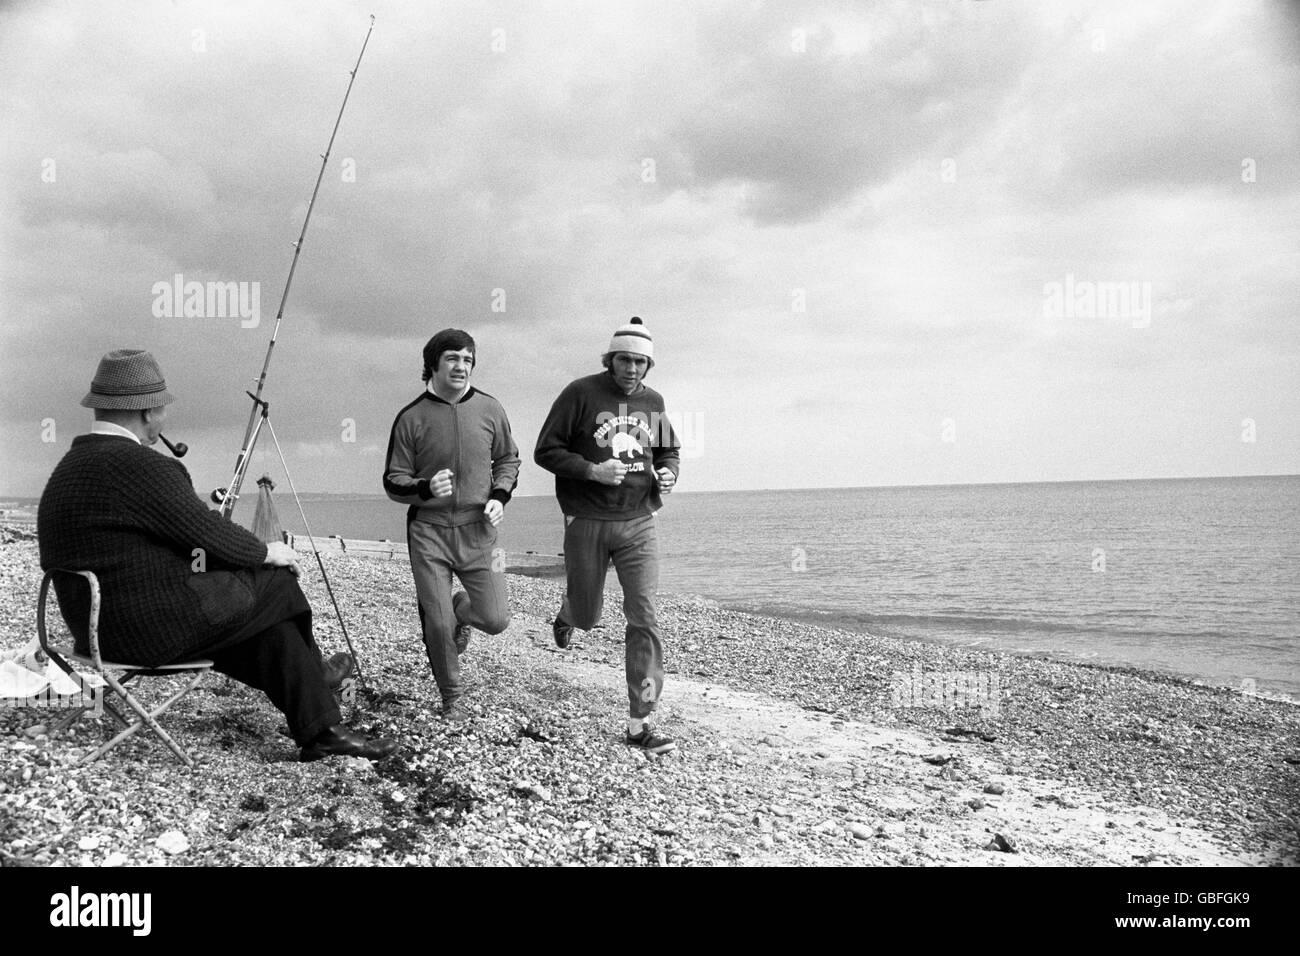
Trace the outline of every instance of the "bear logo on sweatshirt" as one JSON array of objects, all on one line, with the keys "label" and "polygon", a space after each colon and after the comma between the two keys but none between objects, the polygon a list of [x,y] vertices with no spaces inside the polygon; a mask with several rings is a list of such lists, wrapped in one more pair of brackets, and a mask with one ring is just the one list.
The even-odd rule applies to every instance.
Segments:
[{"label": "bear logo on sweatshirt", "polygon": [[612,448],[614,457],[621,457],[626,454],[628,458],[644,457],[644,449],[640,442],[630,434],[624,433],[617,433],[612,436]]}]

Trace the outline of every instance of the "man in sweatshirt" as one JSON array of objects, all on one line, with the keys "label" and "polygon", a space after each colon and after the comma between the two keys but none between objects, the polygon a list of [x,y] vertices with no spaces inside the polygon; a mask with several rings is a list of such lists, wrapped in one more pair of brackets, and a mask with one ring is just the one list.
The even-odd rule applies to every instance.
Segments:
[{"label": "man in sweatshirt", "polygon": [[[498,527],[517,481],[520,460],[505,412],[497,400],[469,385],[477,359],[474,339],[462,330],[444,329],[432,337],[423,350],[425,391],[399,412],[392,426],[382,485],[390,499],[409,506],[407,518],[408,547],[417,592],[419,615],[428,658],[441,695],[443,718],[461,722],[469,716],[461,700],[463,692],[458,657],[467,648],[471,627],[493,635],[503,632],[510,620],[503,561],[494,556]],[[451,575],[454,571],[465,590],[452,595]]]},{"label": "man in sweatshirt", "polygon": [[659,574],[655,513],[662,507],[661,495],[671,491],[679,471],[679,444],[667,418],[662,395],[642,383],[653,362],[653,340],[640,318],[636,317],[616,331],[601,359],[606,371],[570,382],[555,401],[538,437],[534,461],[556,475],[556,495],[566,523],[564,547],[567,590],[552,629],[557,646],[567,648],[574,628],[592,629],[601,617],[607,568],[612,559],[623,593],[626,622],[626,676],[629,699],[627,743],[658,754],[675,749],[674,740],[654,732],[648,721],[664,688],[663,649],[654,606]]}]

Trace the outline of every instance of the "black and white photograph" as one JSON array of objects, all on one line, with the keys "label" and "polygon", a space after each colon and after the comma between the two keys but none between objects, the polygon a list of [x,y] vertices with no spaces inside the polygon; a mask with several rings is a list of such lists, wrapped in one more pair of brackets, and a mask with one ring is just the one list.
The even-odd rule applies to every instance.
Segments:
[{"label": "black and white photograph", "polygon": [[804,0],[16,2],[0,7],[0,869],[90,868],[32,917],[43,925],[150,932],[141,906],[110,906],[103,874],[162,867],[468,868],[556,867],[941,869],[1110,871],[1128,889],[1080,906],[1101,926],[1240,932],[1255,912],[1231,874],[1300,864],[1300,5],[1280,0]]}]

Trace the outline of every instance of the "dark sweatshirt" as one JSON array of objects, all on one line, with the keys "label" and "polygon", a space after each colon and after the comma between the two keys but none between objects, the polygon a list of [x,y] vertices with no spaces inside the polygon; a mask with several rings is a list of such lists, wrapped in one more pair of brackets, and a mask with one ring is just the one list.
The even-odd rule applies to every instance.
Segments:
[{"label": "dark sweatshirt", "polygon": [[[456,527],[484,520],[483,509],[491,498],[507,504],[516,485],[520,461],[504,409],[494,397],[471,387],[456,404],[450,404],[427,390],[399,412],[392,427],[384,471],[383,488],[392,501],[411,505],[407,520],[423,520],[446,527]],[[430,477],[445,468],[454,471],[452,496],[438,498],[431,494]]]},{"label": "dark sweatshirt", "polygon": [[[664,466],[679,474],[679,442],[666,415],[663,397],[655,390],[643,385],[632,395],[625,394],[607,371],[570,382],[556,399],[539,433],[534,456],[536,463],[556,475],[556,497],[565,516],[612,520],[624,520],[660,510],[662,503],[654,472]],[[612,486],[587,478],[588,467],[618,456],[630,468],[621,484]]]}]

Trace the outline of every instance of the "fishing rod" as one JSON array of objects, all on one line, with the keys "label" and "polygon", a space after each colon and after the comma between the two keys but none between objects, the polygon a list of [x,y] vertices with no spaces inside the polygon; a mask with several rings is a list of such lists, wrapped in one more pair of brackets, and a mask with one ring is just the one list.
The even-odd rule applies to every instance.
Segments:
[{"label": "fishing rod", "polygon": [[[371,15],[369,28],[349,80],[342,103],[327,145],[298,239],[293,243],[294,253],[278,309],[273,330],[255,392],[246,392],[253,404],[241,449],[230,484],[212,492],[212,500],[220,505],[220,514],[230,520],[249,466],[252,452],[263,425],[269,429],[283,468],[288,477],[288,466],[269,417],[269,404],[262,396],[273,351],[279,332],[286,304],[312,213],[353,84],[374,27],[375,17]],[[370,690],[342,615],[319,550],[312,535],[301,501],[290,477],[289,483],[317,563],[362,687]]]},{"label": "fishing rod", "polygon": [[293,243],[294,252],[268,347],[255,392],[247,392],[253,403],[234,473],[227,487],[212,491],[212,500],[220,505],[220,514],[230,520],[251,460],[251,454],[267,407],[262,396],[274,347],[277,339],[287,300],[313,209],[354,81],[374,26],[375,17],[370,15],[370,25],[355,65],[351,72],[345,95],[328,142],[298,240]]}]

